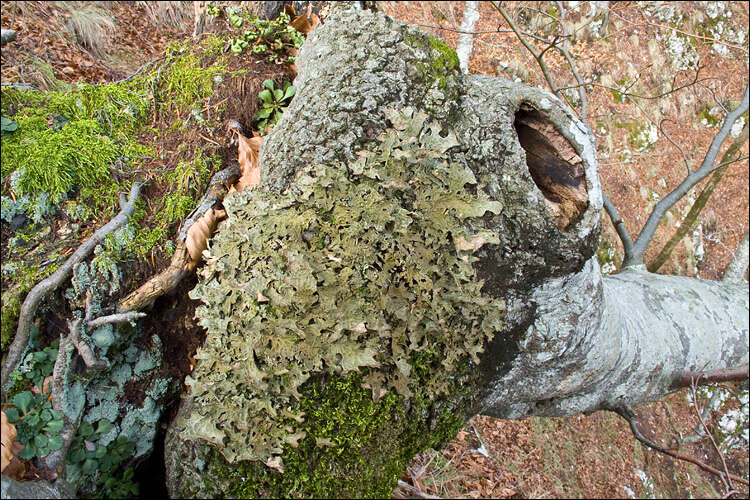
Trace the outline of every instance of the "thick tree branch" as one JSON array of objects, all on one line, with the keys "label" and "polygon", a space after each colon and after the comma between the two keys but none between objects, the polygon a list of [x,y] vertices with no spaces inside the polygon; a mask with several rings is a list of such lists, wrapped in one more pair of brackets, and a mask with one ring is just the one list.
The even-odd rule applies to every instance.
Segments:
[{"label": "thick tree branch", "polygon": [[679,186],[657,203],[633,246],[632,252],[626,253],[623,267],[629,267],[642,265],[645,251],[653,237],[659,224],[667,211],[693,188],[696,184],[704,179],[715,169],[714,165],[721,146],[728,136],[735,121],[748,110],[749,92],[748,87],[746,87],[743,98],[739,106],[727,115],[721,128],[714,138],[699,169],[687,176]]},{"label": "thick tree branch", "polygon": [[34,316],[42,300],[50,293],[59,287],[70,275],[75,265],[83,261],[108,234],[125,224],[134,211],[135,207],[135,202],[139,195],[143,183],[135,182],[132,187],[126,206],[113,218],[106,224],[99,229],[87,240],[79,246],[76,250],[57,271],[36,285],[27,295],[20,309],[17,330],[14,340],[8,350],[7,356],[2,368],[2,400],[6,400],[7,392],[11,380],[10,373],[17,368],[27,344]]}]

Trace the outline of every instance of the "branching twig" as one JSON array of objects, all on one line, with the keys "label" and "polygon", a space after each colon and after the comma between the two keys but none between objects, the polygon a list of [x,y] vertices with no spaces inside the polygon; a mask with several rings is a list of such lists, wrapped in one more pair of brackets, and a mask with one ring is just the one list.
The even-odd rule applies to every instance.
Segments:
[{"label": "branching twig", "polygon": [[127,203],[120,212],[106,224],[96,231],[89,239],[82,243],[60,268],[47,278],[38,283],[27,295],[20,309],[16,334],[14,339],[8,350],[7,356],[2,368],[2,400],[5,400],[11,380],[10,373],[16,369],[27,346],[33,320],[37,309],[44,298],[50,293],[56,289],[68,278],[74,267],[90,254],[96,246],[104,239],[106,235],[122,226],[134,212],[135,202],[139,195],[142,184],[137,182],[132,186]]},{"label": "branching twig", "polygon": [[634,94],[622,89],[617,88],[605,85],[595,82],[585,82],[570,86],[561,87],[557,90],[564,90],[577,88],[581,86],[589,86],[598,87],[610,90],[615,91],[624,96],[650,100],[659,99],[683,89],[709,80],[714,78],[707,78],[699,79],[698,77],[701,67],[696,68],[696,74],[691,82],[681,85],[678,87],[673,87],[666,91],[655,95],[648,95]]},{"label": "branching twig", "polygon": [[633,243],[628,231],[623,221],[620,217],[615,207],[609,199],[605,192],[602,190],[603,203],[604,207],[612,222],[619,236],[625,250],[625,253],[632,252]]},{"label": "branching twig", "polygon": [[552,92],[559,98],[564,100],[564,97],[562,97],[552,79],[548,69],[544,61],[535,50],[523,37],[514,23],[502,7],[493,0],[492,4],[505,20],[516,35],[519,40],[535,59],[540,67],[547,82]]},{"label": "branching twig", "polygon": [[714,138],[699,169],[687,176],[680,185],[657,203],[633,246],[632,252],[626,253],[623,267],[643,265],[643,256],[648,245],[652,239],[660,222],[668,210],[684,196],[698,183],[704,179],[715,169],[714,164],[721,146],[729,134],[736,119],[747,111],[750,98],[749,88],[746,87],[743,98],[739,106],[727,115],[721,128]]},{"label": "branching twig", "polygon": [[[557,48],[563,55],[566,59],[576,80],[580,84],[584,84],[583,80],[578,71],[575,61],[567,49],[567,38],[569,35],[567,27],[565,24],[565,16],[566,12],[561,1],[556,2],[558,9],[560,12],[560,18],[558,21],[563,31],[564,36],[562,46]],[[585,86],[580,86],[578,89],[579,96],[581,103],[581,111],[579,116],[585,123],[587,115],[587,100]]]},{"label": "branching twig", "polygon": [[[707,471],[720,477],[725,473],[692,457],[686,456],[663,447],[651,441],[642,434],[638,428],[633,410],[628,405],[622,405],[611,409],[616,413],[625,419],[629,424],[634,437],[644,445],[659,452],[670,456],[674,458],[692,463]],[[746,485],[750,484],[748,481],[743,478],[730,474],[731,478]]]},{"label": "branching twig", "polygon": [[687,175],[690,175],[692,172],[686,155],[682,147],[672,139],[670,135],[664,130],[663,126],[664,122],[669,121],[675,122],[668,118],[664,118],[659,123],[658,127],[662,134],[667,138],[669,142],[677,148],[680,152],[684,163],[686,168]]},{"label": "branching twig", "polygon": [[704,431],[709,437],[714,448],[720,457],[726,476],[722,478],[727,488],[727,491],[732,491],[733,487],[730,476],[724,456],[707,427],[699,409],[696,393],[696,388],[701,377],[699,374],[696,378],[691,379],[691,395],[693,402],[693,406],[697,416]]}]

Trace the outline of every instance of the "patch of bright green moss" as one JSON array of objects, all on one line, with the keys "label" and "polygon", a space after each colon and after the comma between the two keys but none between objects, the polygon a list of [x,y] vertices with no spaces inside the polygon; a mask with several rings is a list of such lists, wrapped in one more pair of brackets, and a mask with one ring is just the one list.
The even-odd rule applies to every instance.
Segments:
[{"label": "patch of bright green moss", "polygon": [[439,416],[435,416],[433,424],[423,415],[431,415],[434,410],[430,400],[419,396],[411,398],[408,409],[403,397],[391,392],[374,404],[370,392],[362,389],[362,374],[352,374],[347,377],[319,377],[307,383],[302,391],[304,396],[300,405],[306,416],[302,429],[308,434],[296,447],[284,446],[284,472],[280,473],[257,462],[243,462],[228,464],[217,450],[209,449],[204,474],[207,488],[197,493],[187,486],[184,495],[204,494],[241,498],[274,497],[330,498],[334,497],[389,498],[396,485],[397,481],[408,463],[415,454],[453,438],[463,425],[466,416],[461,410],[445,411]]},{"label": "patch of bright green moss", "polygon": [[461,72],[457,53],[441,40],[427,35],[419,35],[408,33],[405,34],[405,42],[413,47],[423,47],[427,46],[431,49],[429,58],[425,61],[415,61],[415,66],[427,81],[437,80],[439,89],[444,90],[447,86],[447,78]]}]

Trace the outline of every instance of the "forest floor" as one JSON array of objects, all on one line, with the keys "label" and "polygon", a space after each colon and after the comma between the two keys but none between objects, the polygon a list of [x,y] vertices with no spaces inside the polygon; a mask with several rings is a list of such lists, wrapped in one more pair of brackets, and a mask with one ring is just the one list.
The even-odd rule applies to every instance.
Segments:
[{"label": "forest floor", "polygon": [[[429,495],[444,497],[588,497],[722,497],[727,491],[721,480],[689,463],[677,461],[642,446],[634,438],[626,422],[616,414],[602,412],[559,419],[539,418],[511,421],[475,416],[453,440],[438,451],[430,449],[414,458],[401,479]],[[643,110],[627,98],[618,100],[613,92],[597,86],[589,95],[589,121],[597,136],[601,182],[633,236],[639,232],[656,200],[674,188],[684,176],[685,167],[679,150],[660,131],[653,142],[638,135],[662,118],[672,118],[663,126],[675,143],[682,145],[692,165],[699,164],[716,130],[700,122],[718,115],[712,97],[738,100],[747,79],[747,56],[731,59],[723,56],[705,42],[696,47],[706,82],[656,102],[641,99]],[[102,2],[116,23],[106,50],[97,53],[74,42],[65,27],[66,17],[45,2],[2,2],[3,27],[19,30],[18,40],[2,50],[2,82],[27,82],[45,90],[54,90],[64,83],[113,81],[124,78],[145,63],[161,55],[168,42],[188,39],[192,30],[192,6],[183,7],[182,15],[165,7],[156,13],[147,9],[148,2]],[[571,49],[585,74],[599,74],[603,85],[620,85],[622,74],[639,81],[630,91],[636,93],[660,87],[666,78],[676,86],[691,81],[694,71],[673,71],[664,44],[669,31],[639,3],[619,3],[612,6],[608,37],[583,37]],[[730,167],[700,217],[700,232],[685,237],[661,272],[719,280],[748,224],[748,161]],[[476,36],[469,66],[470,73],[517,77],[533,85],[546,86],[534,60],[507,30],[499,13],[487,2],[480,2],[480,17],[474,30],[489,32]],[[684,441],[700,425],[685,389],[662,401],[637,407],[637,419],[643,433],[656,442],[722,469],[721,460],[707,437],[694,443]],[[456,49],[465,2],[382,2],[379,8],[396,19],[419,26]],[[656,236],[646,260],[653,258],[686,212],[686,201],[680,202]],[[730,472],[748,478],[747,440],[744,447],[732,447],[723,454]],[[573,84],[564,60],[551,50],[544,57],[560,86]],[[531,22],[547,4],[532,2],[508,6],[512,15]],[[622,260],[622,247],[604,211],[602,237],[615,249],[614,264]],[[747,41],[748,4],[730,4],[733,25],[744,26]],[[739,406],[736,400],[708,413],[707,425],[715,432],[723,415]],[[173,311],[159,319],[165,329],[170,317],[183,317],[174,310],[187,293],[166,298],[162,307]],[[678,4],[687,17],[702,22],[696,6]],[[257,81],[278,76],[278,68],[267,67],[257,75]],[[184,345],[167,357],[186,358]],[[393,493],[396,498],[410,495],[401,487]],[[736,485],[740,496],[747,496],[747,487]],[[166,264],[152,258],[150,269]],[[700,110],[701,102],[708,102],[711,109]]]}]

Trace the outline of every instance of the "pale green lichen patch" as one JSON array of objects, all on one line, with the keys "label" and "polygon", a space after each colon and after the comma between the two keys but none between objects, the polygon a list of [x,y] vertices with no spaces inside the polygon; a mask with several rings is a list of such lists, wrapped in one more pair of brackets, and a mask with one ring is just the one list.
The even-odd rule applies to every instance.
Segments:
[{"label": "pale green lichen patch", "polygon": [[[416,391],[430,399],[450,394],[459,363],[468,354],[476,364],[484,343],[500,330],[504,313],[504,301],[480,294],[483,282],[475,277],[473,252],[480,246],[498,241],[488,231],[470,235],[462,221],[503,209],[499,202],[489,199],[468,167],[448,161],[447,150],[459,144],[451,131],[445,132],[425,114],[408,109],[386,113],[393,126],[380,135],[377,150],[360,152],[360,159],[350,165],[309,166],[298,173],[295,185],[280,195],[261,190],[243,191],[225,200],[228,217],[211,244],[199,283],[190,295],[205,302],[196,313],[207,332],[206,342],[195,358],[201,360],[186,381],[195,410],[184,422],[183,440],[203,439],[218,446],[227,461],[256,460],[282,467],[279,457],[286,443],[294,448],[306,435],[301,426],[307,416],[299,406],[301,385],[317,372],[343,376],[361,370],[363,387],[370,390],[375,402],[391,390],[408,399]],[[415,360],[424,356],[440,359],[440,374],[423,378],[418,388],[414,371],[422,368]]]}]

